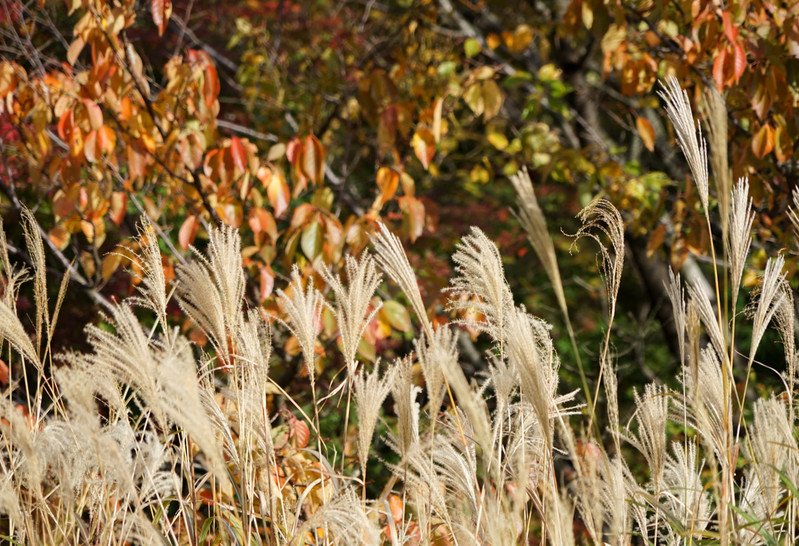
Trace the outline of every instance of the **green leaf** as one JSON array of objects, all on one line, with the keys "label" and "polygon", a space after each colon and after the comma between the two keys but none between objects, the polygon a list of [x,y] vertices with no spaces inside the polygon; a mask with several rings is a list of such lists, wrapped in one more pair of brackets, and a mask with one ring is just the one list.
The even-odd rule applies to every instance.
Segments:
[{"label": "green leaf", "polygon": [[308,259],[312,261],[321,252],[323,237],[322,226],[318,221],[314,221],[305,228],[302,233],[300,244],[303,252]]},{"label": "green leaf", "polygon": [[470,38],[465,41],[464,46],[464,50],[467,57],[470,58],[474,57],[482,51],[482,48],[479,42],[474,38]]},{"label": "green leaf", "polygon": [[410,316],[406,308],[398,302],[391,300],[384,302],[380,312],[385,316],[391,326],[397,330],[407,332],[411,330],[411,321]]}]

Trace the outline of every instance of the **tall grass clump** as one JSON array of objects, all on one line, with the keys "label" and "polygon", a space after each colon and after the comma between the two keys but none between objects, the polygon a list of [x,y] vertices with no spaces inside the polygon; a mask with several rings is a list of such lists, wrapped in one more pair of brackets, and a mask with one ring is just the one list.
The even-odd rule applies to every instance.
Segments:
[{"label": "tall grass clump", "polygon": [[[464,236],[454,252],[455,272],[448,289],[452,322],[431,320],[401,241],[381,224],[372,240],[372,253],[347,257],[344,272],[334,273],[315,263],[319,286],[294,267],[289,285],[277,294],[278,317],[246,305],[239,235],[229,227],[210,230],[207,249],[177,268],[175,282],[166,283],[155,229],[145,220],[137,237],[138,294],[118,303],[85,332],[88,350],[52,354],[53,337],[66,282],[54,302],[47,298],[44,251],[32,212],[24,212],[30,271],[9,261],[0,229],[3,295],[0,299],[0,335],[10,372],[0,405],[0,535],[17,544],[488,544],[765,544],[796,543],[799,472],[795,402],[796,356],[794,302],[781,254],[769,260],[747,306],[738,306],[755,217],[746,179],[731,184],[726,162],[724,106],[719,95],[707,95],[713,159],[695,122],[687,94],[671,79],[662,92],[666,110],[697,187],[709,230],[712,224],[708,164],[713,165],[724,244],[711,249],[715,298],[672,272],[665,289],[674,312],[679,351],[676,391],[667,376],[635,390],[632,412],[619,407],[614,327],[625,256],[624,218],[608,199],[596,198],[580,213],[577,237],[596,241],[609,304],[603,336],[594,364],[586,365],[571,320],[555,248],[526,170],[512,178],[518,197],[517,215],[553,287],[572,351],[559,356],[550,325],[514,299],[498,247],[477,227]],[[380,270],[403,292],[418,326],[411,353],[366,362],[357,349],[385,294]],[[766,329],[775,327],[785,349],[785,372],[774,372],[783,390],[757,395],[748,384]],[[270,375],[270,368],[287,353],[274,350],[273,340],[294,337],[310,389],[308,400],[295,400]],[[320,332],[326,311],[335,323],[343,367],[335,382],[319,375]],[[471,378],[460,364],[465,325],[487,338],[483,372]],[[167,310],[173,301],[210,342],[203,348],[188,341]],[[20,287],[32,280],[37,308],[31,322],[15,306]],[[582,388],[572,391],[561,386],[561,359],[577,365]],[[332,438],[322,422],[331,411],[343,412],[342,438]],[[790,216],[799,232],[799,215]]]}]

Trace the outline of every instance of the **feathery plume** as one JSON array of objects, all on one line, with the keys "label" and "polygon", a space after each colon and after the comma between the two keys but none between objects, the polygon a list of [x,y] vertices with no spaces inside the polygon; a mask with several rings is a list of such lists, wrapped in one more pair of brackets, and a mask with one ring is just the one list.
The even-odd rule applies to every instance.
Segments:
[{"label": "feathery plume", "polygon": [[431,416],[434,419],[443,401],[446,388],[443,369],[441,363],[446,360],[457,360],[457,351],[456,347],[457,339],[450,328],[444,326],[437,329],[431,340],[425,336],[419,341],[414,340],[414,344],[425,381],[425,385],[428,395],[428,405]]},{"label": "feathery plume", "polygon": [[317,335],[321,327],[321,314],[323,303],[323,299],[320,292],[314,287],[313,279],[309,279],[306,289],[303,289],[301,276],[298,268],[295,264],[292,269],[291,295],[286,294],[283,290],[278,290],[277,294],[287,318],[285,323],[291,332],[298,339],[311,382],[315,381],[315,369],[314,365],[315,357],[314,349]]},{"label": "feathery plume", "polygon": [[[789,208],[788,212],[788,216],[793,226],[794,230],[794,238],[799,240],[799,213],[796,211],[799,211],[799,185],[792,190],[792,196],[793,206]],[[0,243],[4,243],[4,241],[0,240]]]},{"label": "feathery plume", "polygon": [[135,255],[142,273],[142,283],[136,287],[140,295],[127,299],[130,303],[152,310],[161,322],[161,327],[164,332],[168,331],[166,325],[166,308],[168,301],[166,290],[166,284],[159,246],[155,231],[149,220],[143,216],[139,226],[137,241],[140,249]]},{"label": "feathery plume", "polygon": [[707,333],[716,352],[726,363],[727,359],[727,355],[722,328],[708,296],[706,292],[698,284],[688,285],[688,293],[690,300],[700,319]]},{"label": "feathery plume", "polygon": [[666,113],[674,126],[678,142],[685,156],[697,187],[704,210],[708,212],[708,178],[706,142],[702,136],[701,127],[696,126],[687,92],[681,89],[678,79],[672,76],[668,79],[666,84],[661,84],[663,89],[658,93],[666,103]]},{"label": "feathery plume", "polygon": [[38,356],[38,353],[31,340],[13,309],[7,305],[5,301],[0,301],[0,340],[7,340],[22,356],[26,358],[38,368],[36,369],[41,369],[41,363]]},{"label": "feathery plume", "polygon": [[400,455],[404,457],[409,452],[411,445],[417,442],[419,438],[419,415],[420,409],[416,398],[421,389],[413,384],[412,361],[409,357],[395,362],[396,373],[390,389],[393,397],[398,418],[397,424],[399,433],[399,441]]},{"label": "feathery plume", "polygon": [[358,262],[350,256],[346,257],[346,269],[348,284],[346,288],[338,274],[334,275],[326,269],[321,270],[325,280],[333,291],[336,299],[336,307],[329,306],[336,317],[341,338],[342,351],[351,376],[355,370],[355,359],[361,337],[368,325],[380,308],[381,303],[369,310],[374,293],[382,281],[382,276],[376,271],[374,259],[365,251]]},{"label": "feathery plume", "polygon": [[729,209],[729,234],[726,238],[728,258],[730,262],[730,271],[732,295],[731,304],[736,306],[743,271],[751,244],[751,231],[755,213],[752,207],[752,202],[749,192],[748,179],[744,177],[740,179],[732,191],[731,196],[731,205]]},{"label": "feathery plume", "polygon": [[447,290],[453,294],[465,296],[471,300],[465,302],[452,299],[450,305],[452,310],[473,309],[485,316],[485,323],[473,325],[488,333],[502,345],[504,334],[506,315],[513,307],[513,297],[505,277],[500,253],[495,244],[478,228],[472,227],[469,235],[463,238],[452,258],[456,265],[457,275],[451,281],[451,285]]},{"label": "feathery plume", "polygon": [[425,309],[413,269],[410,264],[400,241],[398,237],[391,233],[385,225],[380,223],[380,234],[369,236],[377,254],[376,259],[379,265],[399,286],[410,302],[426,334],[432,335],[433,329]]},{"label": "feathery plume", "polygon": [[798,477],[796,464],[799,452],[785,403],[774,397],[756,400],[754,407],[754,421],[750,431],[752,458],[758,469],[758,484],[766,512],[770,518],[774,516],[780,503],[783,490],[780,473],[784,473],[794,484]]},{"label": "feathery plume", "polygon": [[666,444],[666,424],[668,420],[669,392],[667,388],[654,383],[650,383],[645,386],[643,398],[634,388],[634,397],[636,409],[635,418],[638,425],[637,436],[629,434],[629,424],[627,428],[628,434],[623,437],[627,441],[642,453],[647,461],[655,486],[656,491],[659,491],[667,449]]},{"label": "feathery plume", "polygon": [[37,222],[29,208],[22,207],[23,230],[26,244],[33,268],[34,284],[34,294],[36,313],[35,327],[36,331],[37,353],[40,351],[43,338],[43,332],[49,333],[50,327],[49,304],[47,293],[46,266],[44,250]]},{"label": "feathery plume", "polygon": [[[241,311],[245,288],[245,279],[242,265],[238,232],[229,226],[212,229],[209,235],[208,258],[204,257],[198,250],[192,247],[193,252],[199,261],[178,265],[177,271],[179,283],[179,302],[182,309],[210,336],[216,351],[229,361],[230,351],[228,340],[235,333],[242,315]],[[159,282],[156,278],[153,283]]]},{"label": "feathery plume", "polygon": [[[602,257],[605,283],[610,307],[610,322],[612,322],[615,312],[616,301],[622,277],[625,247],[624,223],[620,213],[612,203],[605,199],[597,198],[580,211],[578,217],[583,224],[574,237],[573,246],[582,237],[588,237],[597,242]],[[599,233],[603,233],[611,243],[613,255],[605,245]]]},{"label": "feathery plume", "polygon": [[562,312],[567,315],[568,311],[560,273],[555,252],[554,244],[547,228],[543,213],[538,203],[530,176],[526,168],[523,168],[510,178],[521,205],[515,213],[527,235],[528,240],[542,264],[555,291],[556,297]]},{"label": "feathery plume", "polygon": [[[698,463],[696,441],[688,440],[685,446],[678,442],[672,443],[672,455],[667,456],[663,469],[664,501],[671,514],[678,516],[686,529],[692,530],[694,538],[699,539],[709,524],[712,511],[709,493],[704,487],[702,481],[702,474],[704,461]],[[673,535],[667,543],[676,543],[680,540]]]},{"label": "feathery plume", "polygon": [[784,256],[780,255],[776,258],[770,258],[767,262],[760,287],[753,294],[757,299],[747,308],[753,319],[751,345],[749,357],[750,364],[753,360],[756,352],[764,333],[772,319],[781,307],[782,300],[790,289],[787,285],[786,276],[784,269]]},{"label": "feathery plume", "polygon": [[368,374],[363,371],[354,376],[353,383],[358,419],[358,454],[363,478],[365,476],[368,457],[374,431],[382,404],[390,391],[395,380],[396,368],[392,368],[380,378],[380,364],[379,359],[373,371]]},{"label": "feathery plume", "polygon": [[681,364],[685,366],[686,361],[685,348],[686,318],[686,307],[683,290],[679,273],[675,275],[672,269],[669,267],[669,281],[665,283],[666,292],[672,306],[673,318],[675,325],[675,329],[677,333]]}]

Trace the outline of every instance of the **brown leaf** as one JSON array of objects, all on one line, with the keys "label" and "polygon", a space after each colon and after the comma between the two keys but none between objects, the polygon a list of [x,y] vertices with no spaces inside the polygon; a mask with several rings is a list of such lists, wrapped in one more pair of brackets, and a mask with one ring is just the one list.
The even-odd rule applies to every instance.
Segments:
[{"label": "brown leaf", "polygon": [[299,166],[302,174],[310,180],[313,184],[317,185],[322,183],[324,176],[324,167],[325,151],[320,141],[313,135],[309,135],[304,141],[299,153]]}]

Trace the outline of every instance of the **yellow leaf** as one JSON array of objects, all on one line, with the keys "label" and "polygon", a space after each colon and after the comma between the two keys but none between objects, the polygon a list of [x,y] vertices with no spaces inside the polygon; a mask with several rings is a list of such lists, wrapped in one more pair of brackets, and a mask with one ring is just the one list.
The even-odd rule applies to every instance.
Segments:
[{"label": "yellow leaf", "polygon": [[108,281],[121,264],[122,256],[116,251],[107,255],[106,255],[102,261],[101,268],[101,274],[104,281]]},{"label": "yellow leaf", "polygon": [[417,130],[414,134],[412,141],[412,146],[416,156],[422,164],[426,171],[427,170],[436,150],[435,141],[433,134],[430,130],[422,128]]},{"label": "yellow leaf", "polygon": [[491,80],[487,80],[482,85],[482,94],[484,109],[483,115],[485,120],[488,120],[496,116],[499,112],[504,101],[504,98],[501,91],[495,81]]},{"label": "yellow leaf", "polygon": [[387,167],[381,167],[377,173],[377,185],[380,190],[383,202],[390,200],[396,192],[399,182],[399,174],[395,171]]},{"label": "yellow leaf", "polygon": [[504,134],[497,132],[492,132],[487,135],[487,139],[495,148],[499,150],[504,150],[508,146],[509,142],[507,138]]}]

